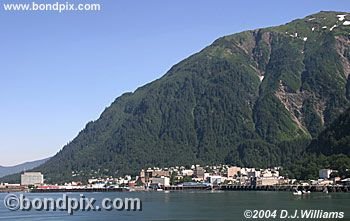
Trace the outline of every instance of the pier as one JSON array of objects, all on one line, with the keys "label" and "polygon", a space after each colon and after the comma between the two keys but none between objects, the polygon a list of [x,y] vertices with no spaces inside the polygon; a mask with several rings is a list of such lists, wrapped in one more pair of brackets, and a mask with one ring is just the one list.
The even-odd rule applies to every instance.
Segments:
[{"label": "pier", "polygon": [[22,187],[10,188],[0,188],[0,193],[7,193],[20,192],[24,192],[29,190],[25,187],[20,186]]},{"label": "pier", "polygon": [[326,189],[330,192],[348,192],[350,191],[350,187],[344,186],[326,186],[312,185],[308,186],[292,185],[279,185],[259,186],[250,186],[230,185],[223,185],[219,186],[219,189],[225,191],[292,191],[295,189],[299,190],[303,190],[313,192],[322,192]]},{"label": "pier", "polygon": [[74,189],[31,189],[30,192],[35,193],[58,193],[75,192],[124,192],[128,191],[128,189],[122,188],[78,188]]},{"label": "pier", "polygon": [[175,191],[193,190],[209,190],[213,189],[209,186],[170,186],[166,187],[163,187],[164,190]]}]

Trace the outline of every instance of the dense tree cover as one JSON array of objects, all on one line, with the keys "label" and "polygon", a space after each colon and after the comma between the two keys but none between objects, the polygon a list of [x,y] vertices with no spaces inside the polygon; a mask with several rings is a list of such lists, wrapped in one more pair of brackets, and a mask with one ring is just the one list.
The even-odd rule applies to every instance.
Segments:
[{"label": "dense tree cover", "polygon": [[343,154],[350,157],[350,109],[348,109],[335,120],[330,126],[330,127],[325,130],[319,135],[318,139],[313,141],[308,149],[309,152],[313,152],[318,154],[322,154],[326,156],[336,155],[339,154]]},{"label": "dense tree cover", "polygon": [[310,179],[318,179],[319,169],[328,168],[333,169],[338,171],[337,175],[343,178],[348,177],[350,174],[348,169],[350,168],[350,157],[347,155],[341,154],[326,156],[322,154],[308,153],[305,152],[301,157],[292,164],[288,166],[286,166],[284,172],[283,170],[283,175],[294,178],[305,180]]},{"label": "dense tree cover", "polygon": [[[93,176],[117,176],[127,173],[136,174],[141,168],[151,166],[162,166],[225,163],[251,167],[285,166],[285,172],[294,177],[303,177],[314,176],[319,167],[332,163],[335,167],[340,165],[342,160],[347,163],[349,147],[343,145],[350,140],[340,131],[333,142],[331,132],[323,132],[331,140],[320,140],[316,148],[309,152],[305,151],[311,139],[317,137],[324,127],[331,124],[349,105],[349,86],[336,45],[339,37],[347,37],[349,26],[341,26],[332,32],[322,29],[323,22],[337,22],[336,13],[331,12],[327,13],[323,12],[312,16],[320,19],[300,19],[282,26],[245,32],[220,38],[211,45],[174,66],[161,78],[138,89],[133,93],[127,93],[118,98],[103,112],[98,120],[88,123],[75,139],[69,143],[49,161],[35,170],[43,171],[49,183],[75,179],[78,180]],[[290,37],[297,31],[300,37]],[[317,31],[311,32],[312,27],[318,27]],[[348,121],[344,122],[344,127],[349,126]],[[327,148],[333,148],[331,152],[326,152]],[[338,157],[332,154],[346,154]],[[264,75],[264,79],[260,81],[260,75]],[[308,37],[307,41],[303,40],[304,35]]]},{"label": "dense tree cover", "polygon": [[330,168],[339,171],[335,175],[343,177],[349,177],[350,173],[350,107],[342,114],[327,128],[318,135],[318,137],[311,142],[304,151],[300,151],[300,157],[295,158],[293,162],[289,162],[285,164],[286,168],[285,175],[288,174],[292,177],[296,177],[302,179],[316,179],[318,176],[318,170],[321,168]]}]

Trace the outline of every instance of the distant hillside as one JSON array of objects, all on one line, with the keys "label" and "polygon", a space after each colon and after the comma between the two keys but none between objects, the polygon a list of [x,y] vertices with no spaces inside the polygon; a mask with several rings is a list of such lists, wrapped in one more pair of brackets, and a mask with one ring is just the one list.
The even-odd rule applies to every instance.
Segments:
[{"label": "distant hillside", "polygon": [[21,164],[15,166],[7,167],[0,166],[0,178],[5,176],[13,174],[22,172],[23,171],[30,170],[36,167],[41,165],[50,159],[51,158],[48,158],[44,159],[36,161],[28,162]]},{"label": "distant hillside", "polygon": [[98,120],[88,123],[78,136],[53,157],[41,166],[35,169],[43,172],[48,182],[61,182],[74,179],[81,180],[94,176],[117,176],[127,173],[136,174],[140,168],[150,166],[160,166],[227,163],[244,166],[264,167],[293,164],[305,149],[308,142],[315,138],[350,106],[350,24],[350,14],[345,12],[322,12],[302,18],[280,26],[247,31],[219,38],[206,48],[175,65],[161,78],[138,89],[132,93],[126,93],[118,98],[103,112]]}]

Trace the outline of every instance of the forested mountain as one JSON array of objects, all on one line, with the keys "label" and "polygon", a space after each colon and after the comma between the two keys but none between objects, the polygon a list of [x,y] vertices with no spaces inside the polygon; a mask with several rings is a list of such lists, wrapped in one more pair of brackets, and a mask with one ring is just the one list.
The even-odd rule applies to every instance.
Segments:
[{"label": "forested mountain", "polygon": [[[99,175],[121,175],[125,173],[135,174],[141,167],[198,164],[228,163],[245,166],[263,167],[293,164],[293,159],[298,158],[312,139],[317,138],[321,131],[330,124],[350,106],[350,35],[350,14],[341,12],[322,12],[296,20],[281,26],[248,31],[219,38],[214,43],[172,67],[163,77],[132,92],[119,97],[103,112],[98,120],[88,123],[78,136],[47,162],[35,170],[42,171],[49,182],[77,179]],[[334,153],[326,149],[328,143],[321,141],[315,151],[327,150],[327,155]],[[348,153],[349,147],[338,141],[335,148]],[[346,121],[344,128],[349,127],[348,121]],[[341,131],[338,136],[343,136]]]}]

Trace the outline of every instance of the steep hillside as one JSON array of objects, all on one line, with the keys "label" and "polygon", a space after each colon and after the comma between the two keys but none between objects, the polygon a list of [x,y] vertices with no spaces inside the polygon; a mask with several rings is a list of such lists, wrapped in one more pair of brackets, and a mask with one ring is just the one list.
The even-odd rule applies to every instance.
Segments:
[{"label": "steep hillside", "polygon": [[342,154],[346,155],[350,158],[350,108],[338,118],[331,124],[331,126],[321,133],[316,140],[312,142],[310,146],[309,151],[328,156],[338,154]]},{"label": "steep hillside", "polygon": [[147,166],[161,166],[194,164],[229,163],[241,165],[262,167],[284,164],[286,160],[299,155],[304,149],[303,144],[316,137],[325,126],[329,125],[349,106],[350,90],[350,50],[349,25],[350,17],[349,13],[322,12],[281,26],[248,31],[220,38],[211,45],[174,66],[161,78],[138,89],[133,93],[127,93],[118,98],[103,112],[98,120],[88,123],[78,136],[45,164],[36,169],[44,173],[49,182],[62,181],[100,175],[121,175],[125,173],[135,173],[141,168]]}]

